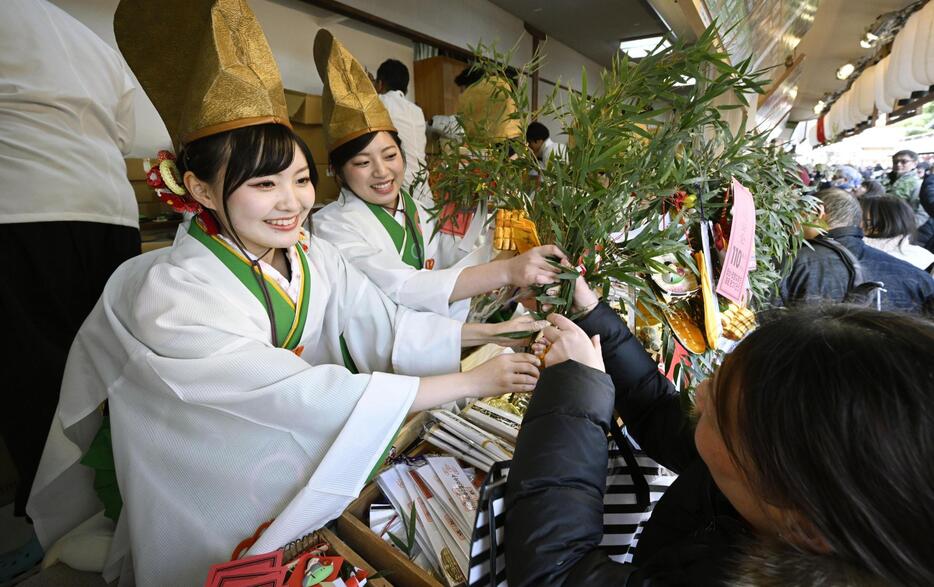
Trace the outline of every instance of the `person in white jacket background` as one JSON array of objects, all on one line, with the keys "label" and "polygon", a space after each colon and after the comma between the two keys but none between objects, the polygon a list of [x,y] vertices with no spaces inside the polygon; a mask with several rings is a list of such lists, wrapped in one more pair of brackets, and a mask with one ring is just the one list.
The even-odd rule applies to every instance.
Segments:
[{"label": "person in white jacket background", "polygon": [[387,110],[400,138],[405,164],[405,171],[402,187],[425,206],[432,207],[434,203],[427,181],[413,187],[413,183],[418,173],[426,167],[425,153],[427,140],[426,129],[426,121],[422,109],[417,105],[406,98],[410,77],[408,69],[403,63],[394,59],[386,59],[377,70],[375,84],[380,100]]},{"label": "person in white jacket background", "polygon": [[[404,190],[406,162],[399,134],[363,70],[348,51],[326,31],[321,30],[315,42],[316,64],[324,84],[324,124],[331,166],[342,187],[338,200],[315,214],[312,220],[314,233],[335,245],[347,259],[371,279],[395,302],[410,308],[465,319],[470,298],[509,285],[520,287],[553,282],[558,270],[548,262],[548,256],[563,261],[565,256],[555,245],[545,245],[508,259],[490,261],[491,251],[487,246],[464,252],[455,240],[435,231],[435,224],[422,204]],[[524,330],[529,317],[503,324],[503,332]],[[347,113],[355,108],[358,116],[351,118]],[[473,223],[482,226],[483,218],[474,218]],[[352,79],[353,88],[344,87]]]},{"label": "person in white jacket background", "polygon": [[553,157],[566,160],[567,156],[567,149],[566,145],[553,141],[550,137],[550,133],[547,127],[543,124],[534,120],[528,126],[526,133],[526,139],[529,147],[533,152],[543,168],[547,167]]},{"label": "person in white jacket background", "polygon": [[6,317],[0,361],[5,399],[0,415],[0,433],[17,474],[13,505],[0,509],[8,546],[18,542],[23,546],[0,555],[0,586],[39,562],[43,553],[25,517],[26,502],[38,467],[45,438],[57,404],[67,355],[76,333],[98,299],[110,274],[124,261],[140,252],[139,211],[123,162],[135,138],[133,78],[121,55],[75,18],[46,0],[5,0],[0,3],[0,219],[0,246],[6,258],[0,304]]},{"label": "person in white jacket background", "polygon": [[866,244],[907,262],[920,269],[930,272],[934,269],[934,254],[923,247],[911,244],[911,239],[917,230],[916,217],[909,204],[899,197],[887,195],[860,199],[860,203],[863,210],[863,227]]},{"label": "person in white jacket background", "polygon": [[[179,155],[179,168],[166,153],[148,177],[164,202],[195,215],[181,226],[172,247],[141,255],[120,266],[77,336],[68,359],[59,402],[27,508],[47,551],[86,570],[103,570],[107,582],[119,575],[141,585],[203,585],[211,564],[227,561],[233,548],[266,521],[274,518],[249,553],[270,552],[337,517],[358,493],[384,457],[407,414],[458,399],[532,390],[537,379],[537,358],[527,354],[502,355],[467,373],[458,373],[461,347],[496,340],[489,325],[473,325],[397,306],[327,242],[308,236],[301,227],[314,203],[315,166],[307,146],[290,130],[281,79],[263,32],[245,1],[121,0],[114,19],[119,47],[162,117]],[[119,486],[118,504],[98,489],[92,469],[82,464],[93,451],[112,452],[112,469]],[[95,541],[103,550],[90,553],[80,544],[83,530],[98,536],[110,530],[112,541]],[[204,57],[192,65],[191,54]]]}]

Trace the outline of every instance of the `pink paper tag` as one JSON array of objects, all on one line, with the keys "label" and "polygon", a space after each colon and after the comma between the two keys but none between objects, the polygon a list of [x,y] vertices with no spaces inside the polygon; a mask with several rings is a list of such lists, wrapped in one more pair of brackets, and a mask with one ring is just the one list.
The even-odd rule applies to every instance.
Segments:
[{"label": "pink paper tag", "polygon": [[725,297],[738,304],[743,304],[745,296],[745,286],[747,281],[749,269],[749,262],[754,251],[754,238],[756,222],[754,201],[749,190],[733,178],[732,183],[733,200],[732,213],[732,226],[728,245],[720,277],[717,286],[716,293]]}]

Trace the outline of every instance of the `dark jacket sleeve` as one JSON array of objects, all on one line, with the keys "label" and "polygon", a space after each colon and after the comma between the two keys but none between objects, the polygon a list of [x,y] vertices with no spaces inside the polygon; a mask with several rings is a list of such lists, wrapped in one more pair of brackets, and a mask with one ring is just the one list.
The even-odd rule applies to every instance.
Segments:
[{"label": "dark jacket sleeve", "polygon": [[785,306],[793,306],[806,296],[807,288],[807,273],[803,263],[799,262],[794,262],[788,274],[780,282],[779,287],[780,305]]},{"label": "dark jacket sleeve", "polygon": [[919,197],[921,206],[930,217],[934,218],[934,173],[925,177],[920,188]]},{"label": "dark jacket sleeve", "polygon": [[[603,535],[603,499],[607,470],[607,435],[613,408],[613,384],[607,375],[573,361],[568,361],[544,370],[531,400],[518,436],[516,449],[507,481],[505,534],[507,579],[511,587],[591,584],[613,586],[624,585],[634,567],[613,562],[597,549]],[[595,582],[580,582],[585,577]]]},{"label": "dark jacket sleeve", "polygon": [[659,371],[658,367],[616,313],[604,303],[600,303],[591,313],[577,322],[589,336],[600,335],[606,372],[611,376],[615,389],[615,406],[630,434],[646,454],[665,467],[678,472],[697,458],[692,426],[682,404],[680,395],[673,386]]},{"label": "dark jacket sleeve", "polygon": [[804,303],[813,303],[825,299],[841,301],[847,293],[849,277],[849,273],[842,261],[835,254],[823,248],[815,249],[821,245],[812,243],[801,246],[789,272],[781,281],[779,287],[782,305],[788,307]]}]

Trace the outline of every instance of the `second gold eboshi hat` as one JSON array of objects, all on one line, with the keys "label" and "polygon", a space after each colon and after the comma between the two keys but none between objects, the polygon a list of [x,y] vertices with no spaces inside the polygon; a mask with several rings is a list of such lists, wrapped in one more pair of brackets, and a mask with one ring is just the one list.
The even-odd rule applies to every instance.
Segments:
[{"label": "second gold eboshi hat", "polygon": [[326,30],[322,28],[316,35],[314,43],[314,57],[316,66],[324,85],[322,101],[322,113],[327,149],[329,153],[338,147],[367,133],[379,131],[397,131],[389,114],[379,97],[365,70],[349,51]]},{"label": "second gold eboshi hat", "polygon": [[242,127],[268,123],[290,126],[280,73],[262,29],[245,0],[121,0],[115,13],[114,32],[121,52],[163,120],[177,152],[185,144],[197,139]]},{"label": "second gold eboshi hat", "polygon": [[457,111],[462,121],[464,130],[468,135],[496,142],[511,139],[515,139],[523,136],[522,123],[516,115],[517,105],[510,95],[509,82],[501,77],[492,77],[488,76],[481,79],[464,90],[459,97]]}]

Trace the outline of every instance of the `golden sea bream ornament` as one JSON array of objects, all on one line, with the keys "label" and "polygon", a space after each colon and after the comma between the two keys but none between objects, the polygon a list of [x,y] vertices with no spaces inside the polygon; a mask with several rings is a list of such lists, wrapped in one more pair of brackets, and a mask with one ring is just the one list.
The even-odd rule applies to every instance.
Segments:
[{"label": "golden sea bream ornament", "polygon": [[673,308],[665,311],[665,316],[671,328],[673,333],[681,344],[690,352],[696,354],[701,354],[705,352],[707,348],[707,343],[702,332],[686,310],[682,308]]}]

